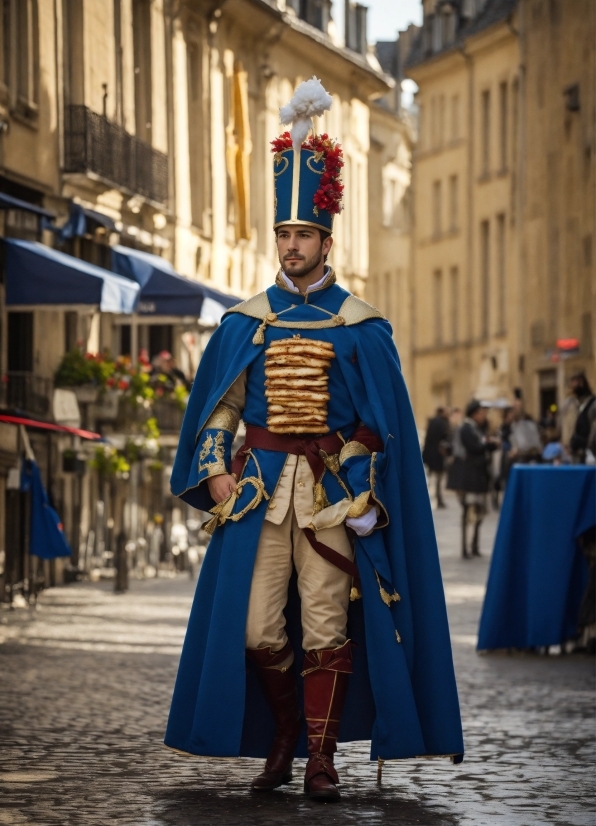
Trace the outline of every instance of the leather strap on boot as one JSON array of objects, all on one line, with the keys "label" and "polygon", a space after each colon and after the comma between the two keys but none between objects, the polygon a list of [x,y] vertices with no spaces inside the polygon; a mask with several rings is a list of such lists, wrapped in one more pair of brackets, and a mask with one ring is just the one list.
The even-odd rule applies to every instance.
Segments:
[{"label": "leather strap on boot", "polygon": [[252,788],[257,791],[268,791],[291,781],[293,756],[301,729],[301,721],[298,703],[296,677],[291,665],[293,653],[289,640],[279,652],[273,652],[270,647],[246,650],[247,656],[256,667],[260,682],[276,723],[276,734],[264,770],[252,783]]},{"label": "leather strap on boot", "polygon": [[336,800],[341,797],[337,788],[339,784],[339,778],[336,770],[333,764],[333,758],[324,754],[318,753],[310,756],[307,764],[305,773],[304,790],[308,793],[311,798],[321,800]]},{"label": "leather strap on boot", "polygon": [[351,654],[351,644],[349,640],[339,648],[307,652],[304,661],[304,704],[307,723],[309,759],[305,777],[305,790],[312,798],[322,800],[338,800],[340,795],[337,786],[339,780],[333,764],[333,756],[336,751],[342,712],[348,685],[349,675],[352,671]]}]

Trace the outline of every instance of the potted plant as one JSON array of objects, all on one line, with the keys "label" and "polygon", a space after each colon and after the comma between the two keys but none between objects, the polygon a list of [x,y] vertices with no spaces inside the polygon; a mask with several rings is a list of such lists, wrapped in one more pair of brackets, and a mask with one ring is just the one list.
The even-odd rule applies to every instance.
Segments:
[{"label": "potted plant", "polygon": [[113,375],[115,368],[114,362],[107,351],[100,354],[85,353],[82,347],[78,346],[64,354],[54,377],[55,386],[72,389],[76,396],[78,401],[82,403],[93,403],[105,389],[109,378]]}]

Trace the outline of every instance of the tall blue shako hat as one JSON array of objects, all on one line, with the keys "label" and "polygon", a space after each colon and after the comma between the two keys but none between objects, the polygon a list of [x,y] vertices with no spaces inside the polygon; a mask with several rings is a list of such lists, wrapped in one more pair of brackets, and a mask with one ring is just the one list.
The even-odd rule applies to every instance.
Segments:
[{"label": "tall blue shako hat", "polygon": [[317,78],[313,77],[299,85],[292,100],[279,111],[282,124],[292,124],[291,130],[272,142],[274,157],[275,205],[274,228],[287,224],[306,224],[332,233],[334,214],[340,213],[343,187],[340,178],[340,171],[343,164],[341,147],[326,135],[312,136],[306,141],[309,130],[314,128],[312,118],[330,109],[333,101]]}]

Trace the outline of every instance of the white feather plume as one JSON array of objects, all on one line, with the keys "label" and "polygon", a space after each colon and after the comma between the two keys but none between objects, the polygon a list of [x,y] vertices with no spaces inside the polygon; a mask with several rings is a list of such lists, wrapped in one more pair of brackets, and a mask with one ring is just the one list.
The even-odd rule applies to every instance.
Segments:
[{"label": "white feather plume", "polygon": [[294,95],[288,104],[280,109],[280,122],[285,125],[292,123],[290,132],[295,150],[299,150],[309,131],[313,126],[312,116],[319,116],[332,107],[333,99],[324,88],[319,79],[315,76],[301,83],[296,90]]}]

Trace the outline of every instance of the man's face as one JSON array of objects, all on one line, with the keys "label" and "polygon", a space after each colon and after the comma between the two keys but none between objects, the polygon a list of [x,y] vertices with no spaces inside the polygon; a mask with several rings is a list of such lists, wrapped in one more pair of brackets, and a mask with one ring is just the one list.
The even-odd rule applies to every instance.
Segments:
[{"label": "man's face", "polygon": [[477,424],[481,426],[485,424],[487,420],[487,410],[481,407],[474,413],[472,417],[477,423]]},{"label": "man's face", "polygon": [[277,247],[280,264],[285,273],[293,278],[305,276],[312,272],[321,262],[326,254],[330,251],[333,241],[331,236],[322,241],[318,229],[304,225],[283,225],[277,229]]}]

